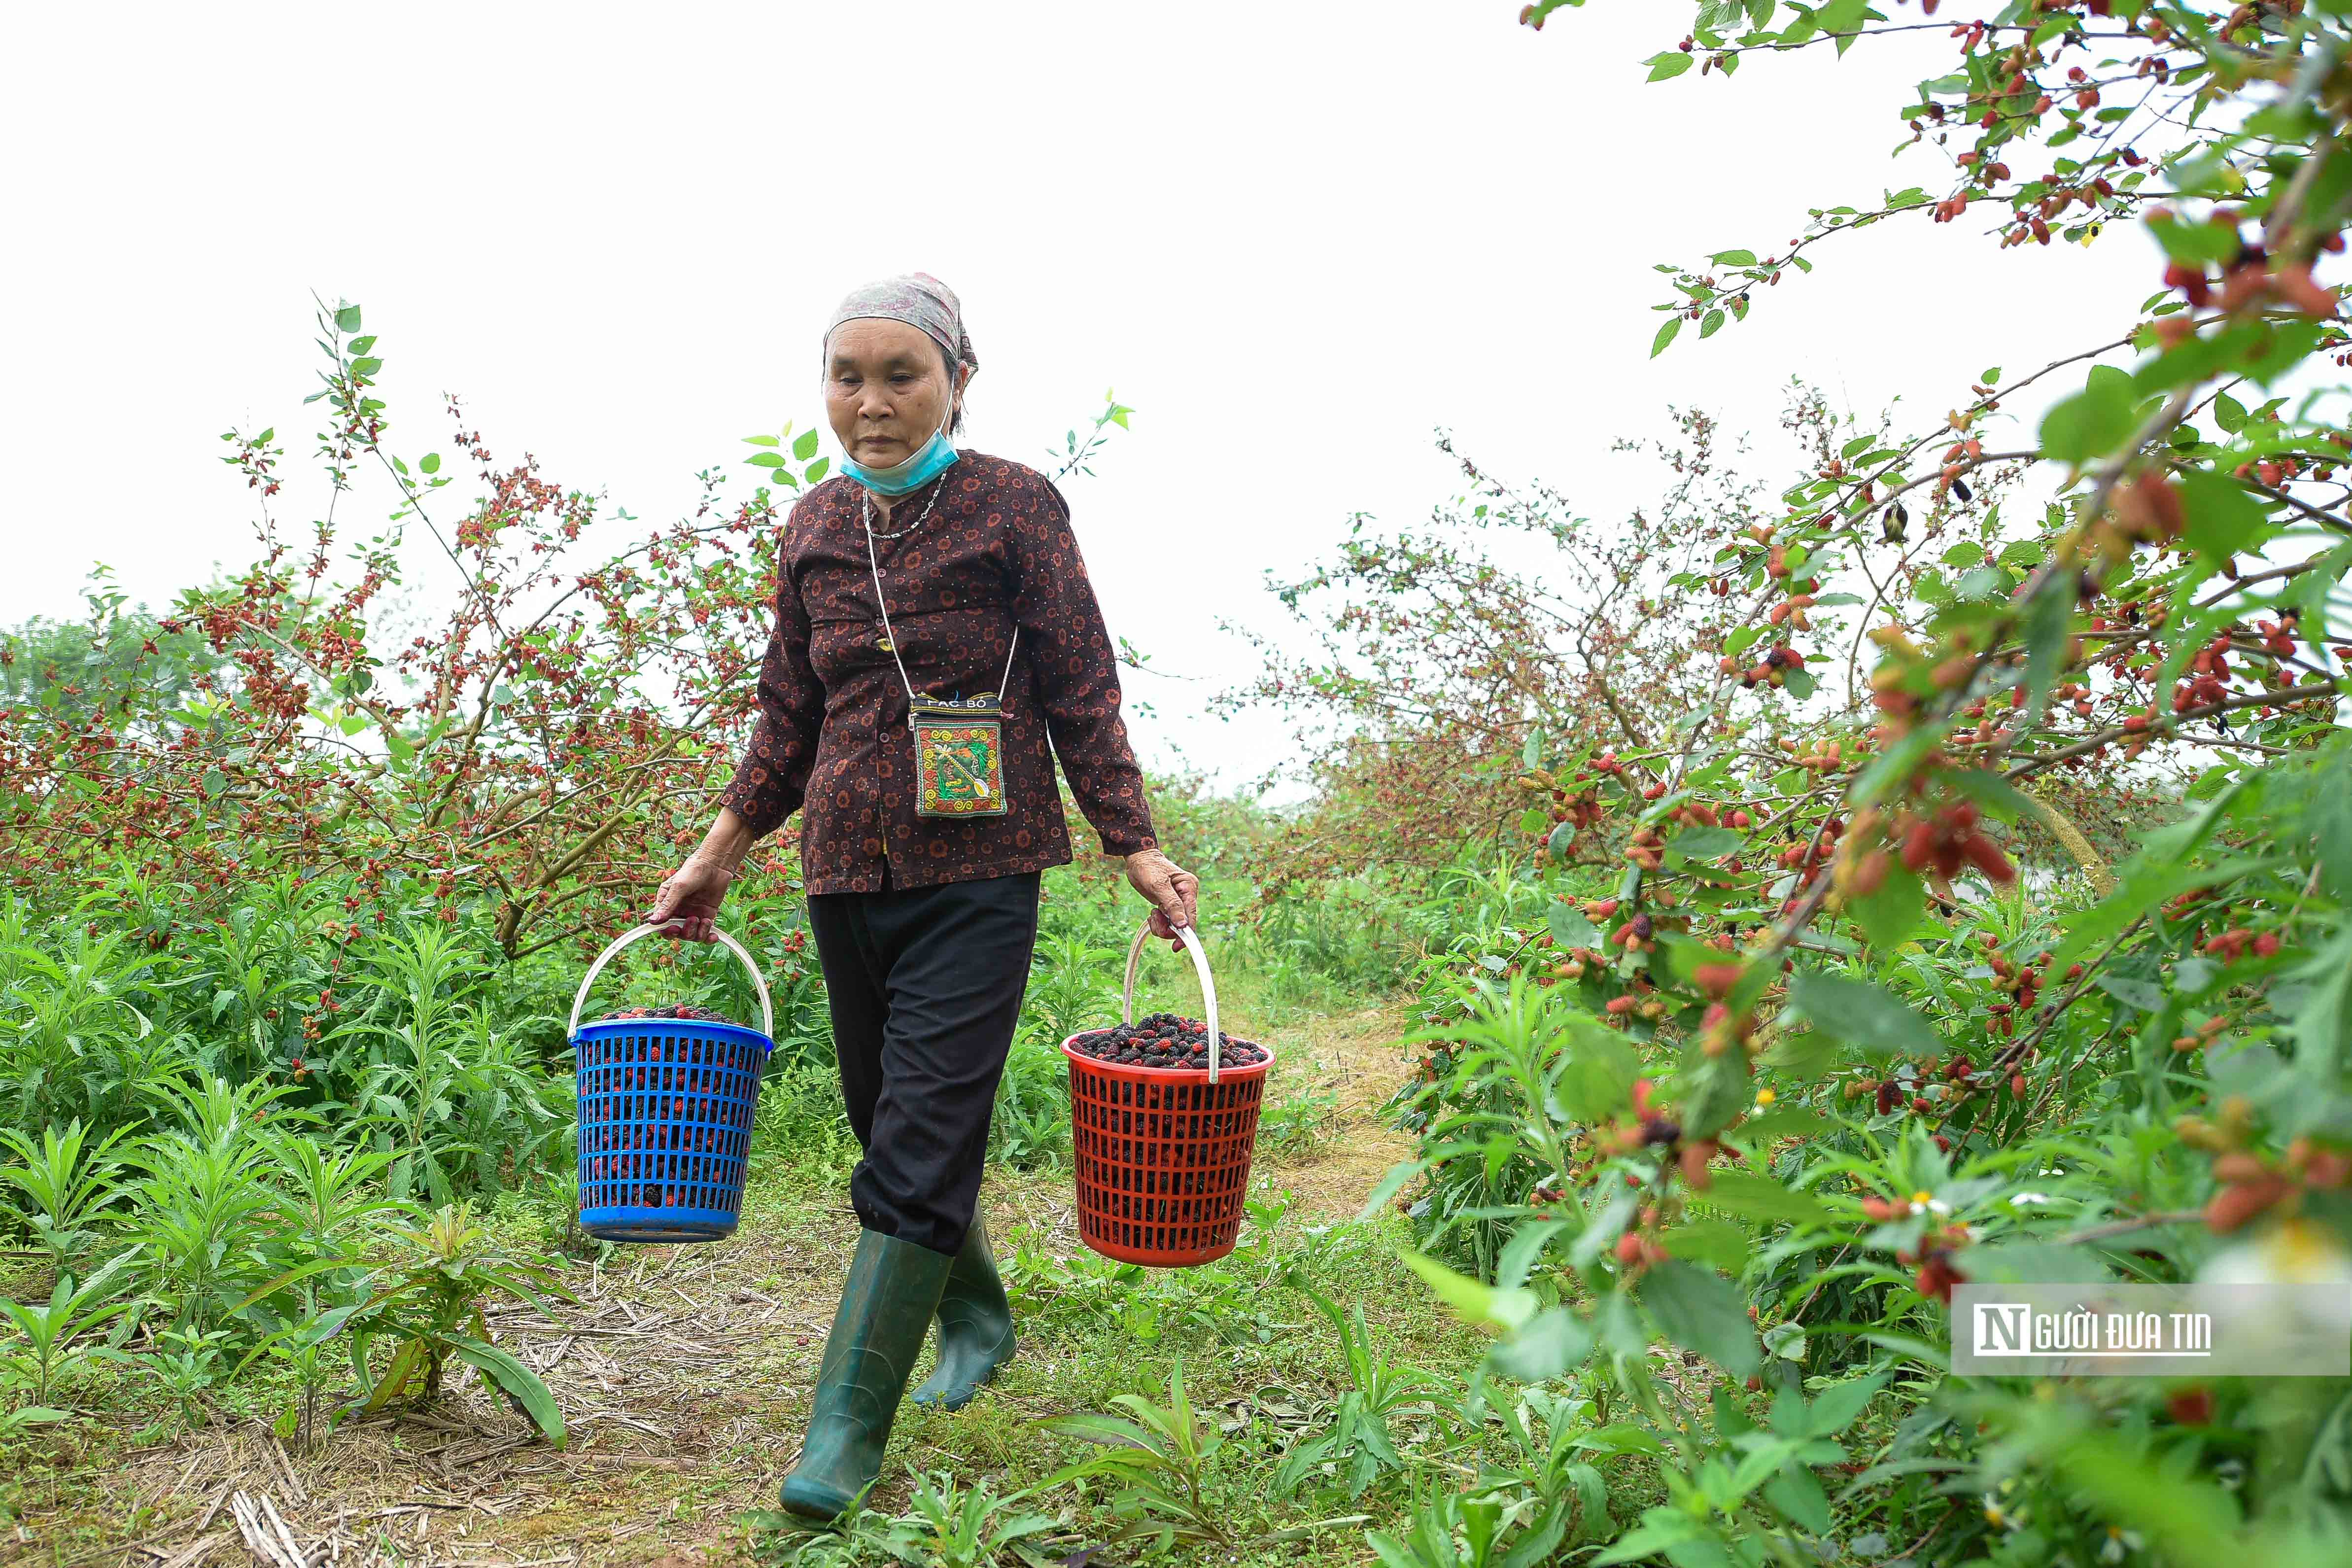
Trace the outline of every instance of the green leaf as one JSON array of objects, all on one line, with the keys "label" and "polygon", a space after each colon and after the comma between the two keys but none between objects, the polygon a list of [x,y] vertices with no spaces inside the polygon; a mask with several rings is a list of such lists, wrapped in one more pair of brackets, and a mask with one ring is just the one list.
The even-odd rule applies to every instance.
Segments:
[{"label": "green leaf", "polygon": [[1546,1382],[1562,1376],[1590,1358],[1597,1339],[1591,1325],[1565,1306],[1545,1309],[1491,1352],[1492,1366],[1504,1376],[1526,1383]]},{"label": "green leaf", "polygon": [[478,1340],[451,1335],[449,1342],[454,1354],[481,1371],[507,1393],[558,1449],[563,1449],[567,1441],[563,1418],[552,1394],[539,1376],[507,1351]]},{"label": "green leaf", "polygon": [[438,453],[428,453],[420,459],[419,465],[421,471],[427,475],[437,474],[441,461]]},{"label": "green leaf", "polygon": [[2090,373],[2084,391],[2057,404],[2045,415],[2040,430],[2042,453],[2053,459],[2078,466],[2118,449],[2138,426],[2140,400],[2131,376],[2114,366],[2097,366]]},{"label": "green leaf", "polygon": [[1714,861],[1738,852],[1746,845],[1744,836],[1730,828],[1697,826],[1685,829],[1677,834],[1664,846],[1666,857],[1685,861]]},{"label": "green leaf", "polygon": [[1808,1436],[1822,1438],[1834,1437],[1861,1415],[1873,1395],[1884,1385],[1889,1374],[1880,1373],[1836,1384],[1822,1391],[1807,1408],[1805,1431]]},{"label": "green leaf", "polygon": [[2095,1430],[2074,1430],[2053,1437],[2042,1446],[2043,1460],[2107,1515],[2165,1543],[2167,1559],[2185,1563],[2216,1563],[2249,1560],[2237,1504],[2227,1491],[2153,1467],[2140,1445]]},{"label": "green leaf", "polygon": [[1669,317],[1655,335],[1649,357],[1655,358],[1675,340],[1686,318],[1678,310]]},{"label": "green leaf", "polygon": [[2222,473],[2202,467],[2183,469],[2177,477],[2184,505],[2187,539],[2199,555],[2219,562],[2255,548],[2270,524],[2265,510],[2244,486]]},{"label": "green leaf", "polygon": [[[1823,33],[1850,34],[1860,28],[1864,22],[1876,15],[1870,11],[1870,0],[1827,0],[1813,12],[1811,20]],[[1840,52],[1852,40],[1841,38]]]},{"label": "green leaf", "polygon": [[1957,788],[1987,812],[2005,822],[2013,822],[2023,816],[2035,816],[2032,806],[2021,791],[1999,774],[1979,769],[1954,769],[1942,773],[1943,780]]},{"label": "green leaf", "polygon": [[2268,329],[2258,341],[2259,353],[2243,364],[2244,374],[2268,389],[2275,381],[2295,370],[2318,349],[2326,332],[2336,330],[2332,323],[2325,327],[2317,321],[2294,321],[2276,323],[2266,321],[2260,324]]},{"label": "green leaf", "polygon": [[1833,1527],[1827,1497],[1813,1472],[1792,1461],[1762,1489],[1764,1497],[1789,1520],[1817,1535],[1828,1535]]},{"label": "green leaf", "polygon": [[1719,266],[1755,266],[1759,258],[1750,249],[1733,249],[1716,253],[1711,258],[1712,262]]},{"label": "green leaf", "polygon": [[2184,222],[2165,214],[2150,219],[2147,226],[2170,260],[2197,263],[2224,262],[2235,258],[2242,244],[2235,226],[2201,221]]},{"label": "green leaf", "polygon": [[1498,1286],[1507,1289],[1522,1286],[1550,1240],[1567,1228],[1567,1221],[1543,1220],[1522,1224],[1512,1234],[1496,1264],[1496,1279]]},{"label": "green leaf", "polygon": [[820,438],[814,428],[803,433],[793,441],[792,450],[794,458],[805,463],[817,453]]},{"label": "green leaf", "polygon": [[1782,672],[1783,686],[1792,696],[1801,700],[1811,698],[1818,685],[1814,677],[1801,668],[1790,668]]},{"label": "green leaf", "polygon": [[1808,1030],[1785,1033],[1759,1059],[1760,1064],[1798,1079],[1817,1079],[1843,1064],[1843,1052],[1835,1037]]},{"label": "green leaf", "polygon": [[2247,416],[2244,406],[2226,393],[2217,395],[2212,406],[2215,421],[2224,432],[2235,434],[2243,428]]},{"label": "green leaf", "polygon": [[2074,614],[2074,595],[2072,579],[2062,573],[2048,579],[2025,608],[2024,636],[2028,649],[2023,713],[2040,714],[2069,645],[2068,632]]},{"label": "green leaf", "polygon": [[1368,1221],[1384,1212],[1391,1199],[1427,1168],[1422,1161],[1406,1160],[1391,1167],[1369,1194],[1358,1216],[1360,1222]]},{"label": "green leaf", "polygon": [[741,438],[745,443],[765,447],[775,447],[781,445],[780,437],[772,435],[756,435],[751,437]]},{"label": "green leaf", "polygon": [[1438,1261],[1409,1249],[1400,1252],[1403,1261],[1464,1321],[1476,1326],[1516,1330],[1527,1324],[1535,1315],[1538,1301],[1532,1291],[1523,1289],[1502,1289],[1457,1273]]},{"label": "green leaf", "polygon": [[1661,52],[1643,62],[1651,68],[1646,81],[1654,82],[1673,79],[1690,70],[1696,64],[1695,53],[1687,53],[1678,49]]},{"label": "green leaf", "polygon": [[1709,309],[1701,321],[1700,337],[1704,340],[1713,335],[1724,324],[1725,315],[1721,309]]},{"label": "green leaf", "polygon": [[1925,1017],[1888,992],[1874,984],[1815,972],[1799,972],[1792,979],[1790,1000],[1820,1030],[1877,1058],[1937,1055],[1943,1047],[1941,1039]]},{"label": "green leaf", "polygon": [[2316,1130],[2341,1114],[2340,1087],[2344,1063],[2352,1057],[2352,927],[2347,927],[2291,974],[2305,987],[2301,1005],[2296,1009],[2291,1031],[2297,1043],[2296,1075],[2305,1086],[2289,1126],[2294,1131]]},{"label": "green leaf", "polygon": [[748,464],[773,469],[782,468],[786,459],[777,452],[762,451],[745,460]]},{"label": "green leaf", "polygon": [[2100,973],[2095,983],[2100,990],[2138,1010],[2152,1013],[2161,1011],[2166,1001],[2163,988],[2150,982],[2111,973]]},{"label": "green leaf", "polygon": [[1632,1088],[1640,1077],[1640,1061],[1630,1040],[1622,1033],[1582,1014],[1571,1018],[1568,1058],[1559,1074],[1559,1098],[1570,1119],[1589,1127],[1612,1118],[1631,1105]]},{"label": "green leaf", "polygon": [[1616,1456],[1633,1454],[1656,1457],[1664,1453],[1664,1444],[1657,1436],[1643,1427],[1627,1423],[1618,1423],[1578,1435],[1571,1443],[1578,1451]]},{"label": "green leaf", "polygon": [[1152,1434],[1138,1424],[1118,1417],[1103,1415],[1087,1414],[1047,1418],[1038,1422],[1038,1428],[1100,1446],[1139,1450],[1147,1456],[1160,1452]]},{"label": "green leaf", "polygon": [[1712,1170],[1709,1187],[1694,1196],[1699,1204],[1757,1220],[1827,1226],[1835,1223],[1836,1215],[1810,1192],[1789,1186],[1769,1177],[1738,1169]]},{"label": "green leaf", "polygon": [[1744,1228],[1727,1220],[1694,1219],[1665,1231],[1660,1240],[1670,1256],[1734,1274],[1745,1268],[1749,1253],[1749,1237]]},{"label": "green leaf", "polygon": [[1687,1137],[1711,1137],[1728,1124],[1752,1104],[1752,1089],[1744,1055],[1733,1050],[1716,1057],[1698,1057],[1696,1070],[1686,1065],[1681,1077],[1686,1089],[1682,1107],[1683,1128]]},{"label": "green leaf", "polygon": [[1737,1377],[1761,1371],[1761,1352],[1740,1290],[1729,1279],[1678,1260],[1653,1266],[1636,1286],[1635,1295],[1672,1342],[1715,1363]]},{"label": "green leaf", "polygon": [[335,312],[334,319],[336,329],[346,335],[357,332],[362,325],[362,310],[358,305],[349,305],[341,308]]},{"label": "green leaf", "polygon": [[1920,926],[1924,909],[1923,885],[1919,877],[1890,856],[1891,863],[1877,889],[1867,895],[1849,898],[1845,907],[1859,937],[1874,950],[1882,953],[1893,951],[1909,940]]},{"label": "green leaf", "polygon": [[1733,1568],[1734,1561],[1707,1525],[1682,1511],[1663,1506],[1645,1510],[1641,1526],[1619,1538],[1607,1551],[1591,1560],[1591,1568],[1611,1568],[1662,1557],[1677,1568]]},{"label": "green leaf", "polygon": [[1549,911],[1548,925],[1555,943],[1562,947],[1596,946],[1601,940],[1601,933],[1577,905],[1565,901],[1555,901]]}]

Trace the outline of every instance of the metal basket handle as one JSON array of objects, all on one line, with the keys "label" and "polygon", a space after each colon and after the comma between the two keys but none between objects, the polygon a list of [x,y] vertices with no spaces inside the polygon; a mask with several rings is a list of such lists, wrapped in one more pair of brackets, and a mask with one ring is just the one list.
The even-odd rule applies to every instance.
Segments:
[{"label": "metal basket handle", "polygon": [[[1216,1084],[1220,1070],[1221,1041],[1217,999],[1204,949],[1190,926],[1174,928],[1190,953],[1204,999],[1209,1046],[1208,1082]],[[1148,918],[1130,947],[1126,967],[1122,1003],[1123,1023],[1133,1024],[1134,990],[1141,952],[1152,934]]]},{"label": "metal basket handle", "polygon": [[[593,961],[581,984],[572,1007],[567,1037],[576,1037],[580,1026],[580,1016],[594,981],[605,963],[636,940],[657,933],[662,928],[650,924],[635,927],[616,939]],[[764,978],[751,954],[733,937],[714,926],[712,934],[739,958],[751,976],[759,999],[761,1016],[761,1035],[772,1037],[773,1027],[771,997]]]}]

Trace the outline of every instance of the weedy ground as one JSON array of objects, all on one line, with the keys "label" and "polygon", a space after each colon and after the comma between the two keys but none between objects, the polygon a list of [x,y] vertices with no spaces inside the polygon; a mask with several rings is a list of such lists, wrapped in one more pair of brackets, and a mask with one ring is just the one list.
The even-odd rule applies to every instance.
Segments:
[{"label": "weedy ground", "polygon": [[[671,1248],[581,1249],[563,1275],[575,1298],[549,1321],[520,1304],[490,1319],[497,1338],[541,1373],[562,1402],[570,1442],[559,1452],[469,1376],[457,1377],[432,1408],[346,1426],[309,1453],[274,1430],[287,1391],[243,1380],[206,1400],[188,1427],[128,1381],[100,1394],[97,1418],[15,1439],[0,1475],[0,1563],[185,1567],[257,1561],[236,1515],[247,1510],[286,1568],[292,1564],[568,1565],[745,1561],[780,1550],[772,1526],[757,1521],[794,1458],[817,1363],[856,1233],[839,1143],[767,1151],[754,1171],[741,1231],[725,1244]],[[1325,1418],[1346,1382],[1334,1330],[1285,1275],[1343,1285],[1383,1355],[1443,1368],[1475,1356],[1473,1342],[1397,1259],[1394,1219],[1354,1222],[1367,1193],[1409,1144],[1374,1113],[1403,1072],[1399,1005],[1312,1006],[1251,997],[1244,984],[1226,1002],[1231,1028],[1276,1049],[1267,1103],[1284,1108],[1255,1163],[1253,1220],[1234,1257],[1202,1269],[1145,1274],[1097,1259],[1078,1240],[1067,1173],[992,1170],[982,1194],[992,1237],[1013,1279],[1023,1348],[997,1382],[963,1413],[902,1412],[875,1506],[905,1507],[914,1472],[945,1471],[1003,1494],[1033,1486],[1088,1450],[1036,1425],[1053,1416],[1104,1412],[1123,1393],[1161,1396],[1180,1357],[1193,1400],[1227,1436],[1215,1500],[1245,1533],[1308,1517],[1270,1494],[1273,1472],[1292,1435]],[[1266,1548],[1265,1562],[1336,1564],[1370,1562],[1359,1528]],[[1100,1498],[1066,1484],[1039,1500],[1081,1532],[1108,1521]],[[542,1246],[561,1236],[566,1215],[524,1205],[501,1209],[499,1224]],[[47,1289],[38,1268],[20,1258],[0,1286],[23,1300]],[[1120,1548],[1096,1563],[1150,1560],[1150,1549]]]}]

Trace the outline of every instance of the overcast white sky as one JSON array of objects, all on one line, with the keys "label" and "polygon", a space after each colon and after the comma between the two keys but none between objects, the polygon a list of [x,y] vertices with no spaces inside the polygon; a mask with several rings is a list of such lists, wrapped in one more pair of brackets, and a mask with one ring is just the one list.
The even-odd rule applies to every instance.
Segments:
[{"label": "overcast white sky", "polygon": [[[295,468],[312,424],[311,290],[363,305],[404,451],[446,448],[439,394],[460,394],[492,448],[652,520],[688,505],[696,469],[748,456],[740,435],[815,418],[815,335],[840,294],[873,275],[929,269],[960,290],[980,360],[969,443],[1032,463],[1111,385],[1139,414],[1070,499],[1111,627],[1198,684],[1134,679],[1146,762],[1188,757],[1237,781],[1277,754],[1279,725],[1202,718],[1200,698],[1251,666],[1216,616],[1279,624],[1259,573],[1297,571],[1362,510],[1407,523],[1455,489],[1430,433],[1443,425],[1490,471],[1551,481],[1598,514],[1640,500],[1655,477],[1608,445],[1658,429],[1672,401],[1767,426],[1787,376],[1802,374],[1866,411],[1900,394],[1932,417],[1990,363],[2018,372],[2128,324],[2083,311],[2115,277],[2156,279],[2147,242],[2122,228],[2096,247],[1999,255],[1917,218],[1832,247],[1810,279],[1790,275],[1745,324],[1647,361],[1663,281],[1650,264],[1737,246],[1780,248],[1805,210],[1948,176],[1932,148],[1895,160],[1894,83],[1941,70],[1948,41],[1753,61],[1738,77],[1644,86],[1639,60],[1683,36],[1688,5],[1607,0],[1528,33],[1507,1],[1132,5],[1024,4],[9,7],[0,21],[0,206],[12,239],[0,258],[1,622],[68,611],[94,559],[150,600],[247,557],[247,495],[218,461],[222,430],[277,426]],[[296,483],[284,516],[303,518],[316,496]]]}]

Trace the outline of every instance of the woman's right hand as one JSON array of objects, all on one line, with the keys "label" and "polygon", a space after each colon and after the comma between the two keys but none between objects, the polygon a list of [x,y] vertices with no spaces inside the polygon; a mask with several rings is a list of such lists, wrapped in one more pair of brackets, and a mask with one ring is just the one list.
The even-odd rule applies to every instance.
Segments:
[{"label": "woman's right hand", "polygon": [[671,939],[708,942],[714,939],[715,919],[734,875],[724,864],[698,852],[664,880],[644,921]]}]

